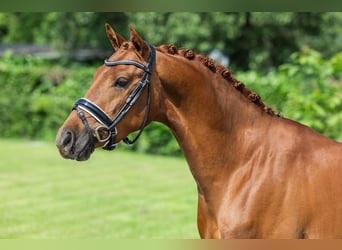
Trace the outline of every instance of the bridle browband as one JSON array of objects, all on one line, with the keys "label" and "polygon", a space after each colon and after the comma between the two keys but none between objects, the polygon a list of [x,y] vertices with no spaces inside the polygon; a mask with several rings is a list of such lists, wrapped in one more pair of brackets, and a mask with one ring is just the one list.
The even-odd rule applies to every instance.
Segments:
[{"label": "bridle browband", "polygon": [[[144,119],[143,120],[138,133],[132,141],[128,138],[122,139],[125,143],[130,145],[136,142],[142,133],[148,120],[151,102],[151,95],[150,78],[152,73],[155,60],[155,50],[153,46],[147,43],[150,49],[150,55],[146,65],[136,61],[128,60],[124,60],[110,61],[107,59],[104,60],[105,65],[110,67],[120,65],[133,65],[143,70],[144,74],[137,84],[137,85],[129,95],[124,104],[113,119],[97,105],[93,102],[85,98],[81,98],[77,100],[72,109],[77,111],[78,115],[85,127],[92,144],[95,143],[95,139],[99,142],[104,142],[103,149],[110,150],[115,149],[117,144],[116,139],[118,132],[116,127],[120,121],[121,121],[141,95],[147,85],[147,105]],[[101,124],[93,130],[90,127],[83,111],[87,112],[89,114],[97,121]],[[102,138],[104,132],[106,136]]]}]

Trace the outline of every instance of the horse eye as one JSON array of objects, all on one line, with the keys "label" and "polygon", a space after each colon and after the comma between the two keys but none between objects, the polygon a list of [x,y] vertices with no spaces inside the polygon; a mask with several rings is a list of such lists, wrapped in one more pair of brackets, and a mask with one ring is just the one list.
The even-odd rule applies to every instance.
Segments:
[{"label": "horse eye", "polygon": [[129,79],[122,77],[120,77],[115,81],[114,86],[119,87],[125,87],[129,81],[127,80]]}]

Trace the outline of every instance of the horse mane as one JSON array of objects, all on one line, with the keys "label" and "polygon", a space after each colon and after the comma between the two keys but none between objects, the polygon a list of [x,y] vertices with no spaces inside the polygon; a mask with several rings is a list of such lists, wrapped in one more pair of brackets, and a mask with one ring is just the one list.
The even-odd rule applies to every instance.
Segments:
[{"label": "horse mane", "polygon": [[156,48],[159,52],[167,53],[173,55],[179,55],[189,60],[197,60],[205,66],[211,71],[216,74],[220,74],[222,78],[226,80],[229,83],[238,91],[249,100],[256,105],[265,112],[270,115],[275,116],[280,116],[280,114],[275,112],[271,107],[266,106],[259,95],[246,87],[245,84],[235,78],[231,70],[219,64],[212,59],[196,53],[190,49],[178,49],[175,45],[172,44],[168,45],[162,45]]}]

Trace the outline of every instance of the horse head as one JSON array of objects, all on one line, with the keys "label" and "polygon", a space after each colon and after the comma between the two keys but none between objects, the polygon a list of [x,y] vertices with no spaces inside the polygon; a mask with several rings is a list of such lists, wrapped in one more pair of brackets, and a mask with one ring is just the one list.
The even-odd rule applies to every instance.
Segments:
[{"label": "horse head", "polygon": [[[114,31],[110,25],[105,25],[107,36],[113,47],[116,53],[104,61],[106,62],[95,71],[93,82],[91,86],[84,97],[76,101],[72,111],[58,132],[56,139],[56,144],[60,152],[63,157],[77,160],[87,160],[97,146],[109,150],[114,149],[117,143],[122,140],[128,144],[132,144],[137,140],[145,126],[151,121],[150,116],[152,90],[150,83],[153,78],[157,79],[154,75],[155,53],[155,49],[141,38],[133,28],[130,28],[130,38],[128,41],[123,37]],[[130,132],[140,130],[137,137],[133,140],[127,138]]]}]

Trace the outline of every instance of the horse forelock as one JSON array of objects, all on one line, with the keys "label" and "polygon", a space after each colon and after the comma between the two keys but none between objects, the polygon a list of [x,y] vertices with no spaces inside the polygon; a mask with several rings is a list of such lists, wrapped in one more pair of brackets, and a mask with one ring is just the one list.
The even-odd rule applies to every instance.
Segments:
[{"label": "horse forelock", "polygon": [[231,85],[244,96],[253,103],[258,106],[264,111],[269,114],[273,116],[280,116],[280,113],[276,114],[272,108],[265,105],[260,96],[256,93],[246,87],[244,83],[236,79],[232,71],[229,69],[219,64],[214,60],[212,58],[206,57],[200,54],[195,53],[192,49],[178,49],[173,43],[168,45],[162,45],[156,48],[159,52],[166,53],[177,56],[181,56],[191,61],[199,61],[203,65],[207,67],[212,73],[216,74],[220,74],[222,78],[226,80]]}]

